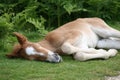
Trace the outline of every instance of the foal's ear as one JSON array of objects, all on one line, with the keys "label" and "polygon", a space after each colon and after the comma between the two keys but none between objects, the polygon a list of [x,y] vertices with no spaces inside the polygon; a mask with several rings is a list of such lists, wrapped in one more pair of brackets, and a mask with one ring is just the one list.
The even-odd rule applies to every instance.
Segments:
[{"label": "foal's ear", "polygon": [[27,42],[27,38],[23,35],[17,32],[12,33],[17,37],[18,42],[22,45]]}]

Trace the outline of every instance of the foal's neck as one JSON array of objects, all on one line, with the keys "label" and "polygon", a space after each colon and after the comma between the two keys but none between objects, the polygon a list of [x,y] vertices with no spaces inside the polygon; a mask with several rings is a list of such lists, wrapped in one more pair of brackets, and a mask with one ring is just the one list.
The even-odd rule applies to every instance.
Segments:
[{"label": "foal's neck", "polygon": [[48,41],[44,39],[45,40],[43,40],[39,42],[38,43],[43,47],[46,49],[51,50],[49,51],[55,52],[56,50],[56,48]]}]

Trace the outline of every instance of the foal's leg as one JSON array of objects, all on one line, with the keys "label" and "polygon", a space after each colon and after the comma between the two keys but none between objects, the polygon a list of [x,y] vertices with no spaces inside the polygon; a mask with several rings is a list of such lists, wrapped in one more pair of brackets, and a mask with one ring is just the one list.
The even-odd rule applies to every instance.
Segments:
[{"label": "foal's leg", "polygon": [[107,38],[111,37],[120,38],[120,31],[113,28],[109,26],[109,25],[102,21],[101,24],[97,25],[94,26],[94,25],[91,27],[94,32],[98,35],[103,38]]},{"label": "foal's leg", "polygon": [[117,50],[113,49],[111,49],[107,51],[102,49],[98,50],[92,49],[94,50],[84,49],[84,51],[80,51],[74,54],[74,59],[81,61],[86,61],[87,60],[100,58],[101,59],[109,59],[107,58],[112,57],[116,55],[117,54]]},{"label": "foal's leg", "polygon": [[69,54],[73,54],[79,51],[79,48],[75,47],[68,42],[65,42],[61,47],[61,49],[64,53]]},{"label": "foal's leg", "polygon": [[101,39],[103,40],[99,40],[97,46],[97,48],[101,48],[114,49],[120,49],[120,40],[108,39]]},{"label": "foal's leg", "polygon": [[113,49],[108,50],[108,51],[101,49],[97,50],[93,48],[83,48],[85,47],[81,48],[72,46],[70,43],[65,42],[62,46],[61,48],[64,53],[69,54],[74,54],[73,57],[74,55],[74,59],[82,61],[87,61],[85,60],[100,58],[105,59],[109,59],[107,58],[112,57],[116,55],[117,54],[117,50]]},{"label": "foal's leg", "polygon": [[108,35],[109,37],[120,38],[120,31],[110,27],[110,34]]}]

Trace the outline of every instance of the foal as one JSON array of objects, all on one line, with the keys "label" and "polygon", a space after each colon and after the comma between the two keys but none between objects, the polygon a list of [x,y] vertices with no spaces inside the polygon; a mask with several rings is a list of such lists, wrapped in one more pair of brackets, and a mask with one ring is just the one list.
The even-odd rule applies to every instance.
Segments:
[{"label": "foal", "polygon": [[[116,55],[117,54],[117,50],[115,49],[120,49],[120,39],[119,41],[120,35],[120,31],[114,29],[107,25],[102,19],[98,18],[80,18],[70,22],[69,22],[54,30],[48,33],[44,39],[42,41],[34,43],[33,42],[29,42],[26,37],[21,34],[14,32],[14,33],[18,40],[19,44],[15,45],[12,52],[13,53],[7,54],[8,59],[9,58],[14,58],[19,57],[24,58],[30,60],[36,60],[54,62],[59,62],[63,59],[58,55],[65,54],[70,55],[74,55],[73,56],[75,60],[84,61],[91,59],[101,58],[102,59],[107,59]],[[108,50],[104,50],[104,48],[110,49]],[[98,48],[100,49],[95,49]]]}]

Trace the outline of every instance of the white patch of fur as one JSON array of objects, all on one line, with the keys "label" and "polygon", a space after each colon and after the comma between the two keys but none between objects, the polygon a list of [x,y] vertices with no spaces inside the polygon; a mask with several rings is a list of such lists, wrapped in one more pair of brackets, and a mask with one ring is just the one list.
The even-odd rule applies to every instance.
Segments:
[{"label": "white patch of fur", "polygon": [[29,48],[28,46],[25,50],[27,55],[37,55],[44,56],[44,54],[36,51],[31,45]]},{"label": "white patch of fur", "polygon": [[61,58],[58,54],[57,57],[60,59],[56,59],[54,55],[56,54],[50,51],[48,53],[47,61],[52,62],[59,62]]},{"label": "white patch of fur", "polygon": [[115,49],[120,49],[120,45],[118,44],[120,44],[120,40],[108,39],[101,39],[103,40],[99,40],[97,46],[98,48],[102,48]]},{"label": "white patch of fur", "polygon": [[67,54],[72,54],[78,52],[80,50],[78,48],[71,45],[71,44],[67,42],[65,43],[61,46],[62,51]]},{"label": "white patch of fur", "polygon": [[53,56],[52,57],[53,54],[50,50],[48,53],[47,61],[48,61],[52,62]]},{"label": "white patch of fur", "polygon": [[[115,49],[111,49],[107,51],[103,49],[96,50],[94,49],[89,50],[89,48],[87,51],[87,48],[84,52],[84,50],[76,53],[74,56],[75,59],[81,61],[86,61],[86,60],[99,58],[103,59],[107,59],[116,55],[117,54],[117,50]],[[93,53],[94,53],[94,54],[93,55]]]},{"label": "white patch of fur", "polygon": [[54,53],[50,51],[49,50],[48,55],[53,55]]}]

